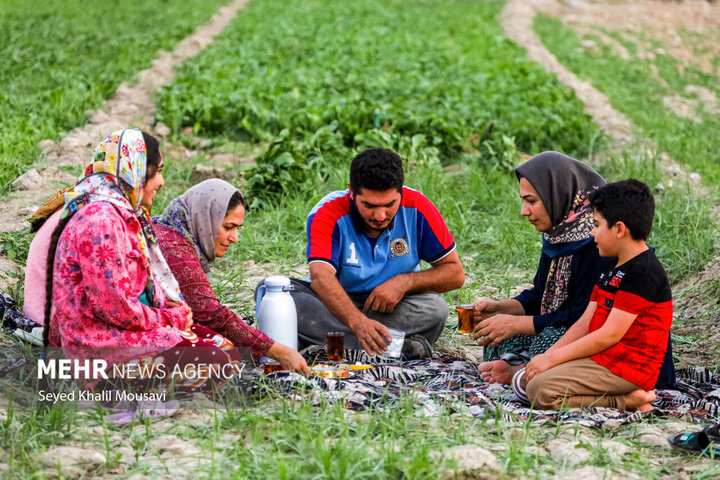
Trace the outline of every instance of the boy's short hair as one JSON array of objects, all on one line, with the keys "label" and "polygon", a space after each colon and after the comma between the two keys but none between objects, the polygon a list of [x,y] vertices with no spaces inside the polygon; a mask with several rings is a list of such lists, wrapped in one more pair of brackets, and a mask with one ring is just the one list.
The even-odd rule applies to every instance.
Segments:
[{"label": "boy's short hair", "polygon": [[404,178],[404,173],[401,156],[389,149],[377,148],[369,148],[358,154],[352,161],[350,168],[350,186],[356,194],[360,194],[363,188],[376,191],[385,191],[394,189],[402,193]]},{"label": "boy's short hair", "polygon": [[651,230],[654,216],[655,205],[654,198],[648,186],[644,183],[635,179],[629,179],[607,184],[592,192],[589,196],[590,205],[605,218],[609,228],[619,222],[623,222],[629,230],[631,237],[635,240],[647,240]]}]

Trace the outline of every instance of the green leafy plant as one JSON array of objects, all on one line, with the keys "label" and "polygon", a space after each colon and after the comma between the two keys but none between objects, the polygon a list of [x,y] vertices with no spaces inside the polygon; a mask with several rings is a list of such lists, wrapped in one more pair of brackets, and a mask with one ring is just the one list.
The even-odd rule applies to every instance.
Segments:
[{"label": "green leafy plant", "polygon": [[503,37],[495,19],[500,7],[499,3],[370,1],[347,4],[320,0],[290,3],[273,0],[249,4],[246,10],[208,50],[182,67],[174,83],[159,90],[157,118],[178,132],[189,125],[195,132],[212,137],[223,136],[236,141],[269,142],[268,150],[258,161],[258,168],[248,173],[253,193],[264,205],[287,187],[310,190],[334,175],[339,165],[345,165],[360,150],[373,146],[395,149],[406,160],[408,168],[434,168],[460,162],[468,154],[478,163],[511,167],[518,153],[553,149],[580,156],[587,152],[598,131],[573,93],[531,61],[517,46]]},{"label": "green leafy plant", "polygon": [[29,234],[29,228],[25,228],[16,232],[0,232],[0,244],[5,257],[9,259],[24,265],[27,259],[27,255],[33,236]]}]

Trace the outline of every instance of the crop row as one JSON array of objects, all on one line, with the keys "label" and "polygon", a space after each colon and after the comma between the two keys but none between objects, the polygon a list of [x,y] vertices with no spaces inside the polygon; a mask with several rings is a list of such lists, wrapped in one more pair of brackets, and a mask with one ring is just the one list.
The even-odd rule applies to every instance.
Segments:
[{"label": "crop row", "polygon": [[171,50],[175,44],[213,14],[223,0],[124,0],[120,3],[101,0],[85,0],[81,2],[49,2],[45,0],[0,1],[0,152],[0,191],[6,190],[10,181],[35,161],[38,153],[37,144],[42,139],[59,139],[67,131],[84,123],[86,110],[98,107],[103,100],[111,95],[122,81],[131,79],[135,73],[147,67],[159,49]]},{"label": "crop row", "polygon": [[233,140],[272,143],[250,175],[249,187],[261,196],[315,179],[307,170],[322,172],[323,166],[346,162],[354,150],[373,145],[394,148],[413,164],[449,164],[467,152],[483,159],[510,165],[518,151],[533,152],[551,148],[583,156],[598,134],[575,95],[526,57],[521,50],[503,36],[496,18],[502,5],[496,2],[440,1],[411,2],[389,1],[340,2],[317,0],[298,2],[271,0],[251,3],[211,48],[184,66],[173,84],[160,91],[158,117],[177,132],[188,126],[205,136],[223,136]]}]

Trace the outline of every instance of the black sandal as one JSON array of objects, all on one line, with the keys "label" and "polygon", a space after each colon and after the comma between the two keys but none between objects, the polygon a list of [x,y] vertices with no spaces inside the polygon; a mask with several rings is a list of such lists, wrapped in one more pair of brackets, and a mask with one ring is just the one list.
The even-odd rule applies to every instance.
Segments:
[{"label": "black sandal", "polygon": [[680,449],[691,451],[700,452],[704,455],[709,456],[716,459],[720,459],[720,444],[717,445],[711,441],[705,430],[696,432],[674,435],[669,435],[668,440],[671,445]]},{"label": "black sandal", "polygon": [[703,429],[703,430],[707,435],[710,441],[716,443],[720,446],[720,423],[717,423]]}]

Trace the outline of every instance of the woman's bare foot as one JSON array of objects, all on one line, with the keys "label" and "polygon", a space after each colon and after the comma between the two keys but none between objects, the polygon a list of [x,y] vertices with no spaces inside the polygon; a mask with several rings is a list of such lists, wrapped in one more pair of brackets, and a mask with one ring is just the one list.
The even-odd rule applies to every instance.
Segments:
[{"label": "woman's bare foot", "polygon": [[492,383],[510,384],[515,373],[526,365],[522,364],[513,366],[503,360],[495,360],[497,361],[483,362],[478,366],[478,370],[485,382]]},{"label": "woman's bare foot", "polygon": [[627,410],[635,410],[643,412],[652,410],[654,408],[650,403],[656,400],[656,394],[652,391],[648,391],[641,389],[639,389],[625,395],[626,407]]}]

